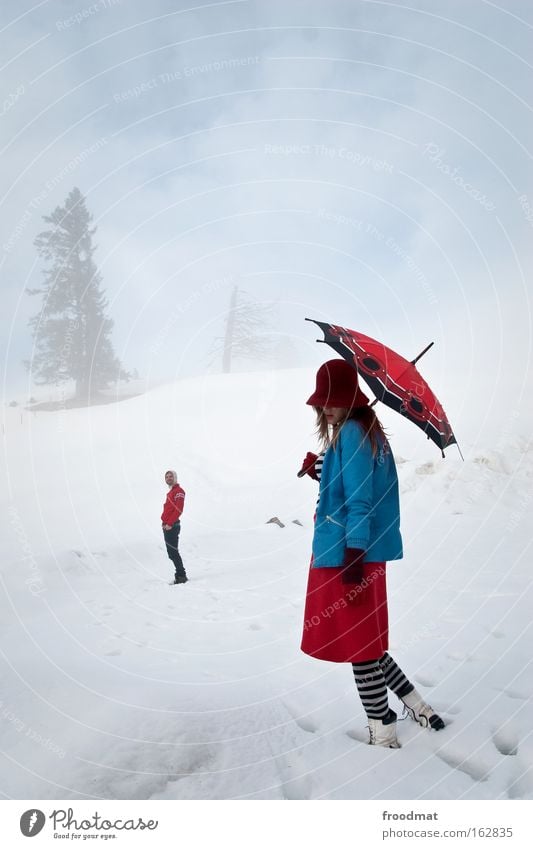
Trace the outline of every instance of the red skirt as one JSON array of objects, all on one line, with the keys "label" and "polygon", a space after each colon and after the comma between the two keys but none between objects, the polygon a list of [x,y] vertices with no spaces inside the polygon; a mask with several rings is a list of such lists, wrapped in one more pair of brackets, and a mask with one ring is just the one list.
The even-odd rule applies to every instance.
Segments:
[{"label": "red skirt", "polygon": [[316,658],[337,662],[360,662],[380,658],[388,648],[388,614],[386,584],[386,563],[364,563],[364,588],[351,584],[343,584],[341,580],[342,567],[310,567],[305,607],[303,635],[301,646],[302,651]]}]

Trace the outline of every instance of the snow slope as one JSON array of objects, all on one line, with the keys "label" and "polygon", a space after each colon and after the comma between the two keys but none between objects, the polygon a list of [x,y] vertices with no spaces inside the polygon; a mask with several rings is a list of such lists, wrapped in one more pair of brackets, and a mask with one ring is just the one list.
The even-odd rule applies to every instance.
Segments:
[{"label": "snow slope", "polygon": [[[423,730],[407,719],[400,724],[401,751],[376,750],[366,745],[365,719],[348,666],[314,661],[298,651],[317,484],[295,474],[306,451],[314,448],[312,411],[303,403],[314,383],[310,370],[294,370],[189,379],[114,405],[38,414],[8,408],[4,425],[5,488],[2,494],[2,688],[0,700],[3,795],[12,798],[267,799],[532,798],[533,778],[530,544],[532,457],[525,422],[511,418],[507,426],[477,431],[461,406],[455,425],[466,461],[452,447],[445,461],[419,431],[381,407],[380,414],[391,434],[401,482],[405,559],[389,567],[392,653],[449,725],[440,734]],[[174,467],[187,494],[180,544],[190,583],[170,587],[171,569],[163,548],[159,517],[165,490],[163,472]],[[277,515],[286,527],[265,523]]]}]

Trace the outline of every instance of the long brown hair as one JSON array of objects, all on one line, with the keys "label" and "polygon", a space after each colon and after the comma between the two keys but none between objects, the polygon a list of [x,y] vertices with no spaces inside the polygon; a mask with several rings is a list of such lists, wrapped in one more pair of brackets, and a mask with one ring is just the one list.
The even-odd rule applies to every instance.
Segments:
[{"label": "long brown hair", "polygon": [[331,431],[322,407],[314,407],[317,418],[317,428],[316,432],[322,447],[325,451],[331,444],[335,447],[342,426],[347,420],[352,419],[358,422],[363,428],[365,435],[370,441],[373,455],[376,456],[378,450],[387,440],[387,435],[373,408],[368,406],[347,409],[345,417],[336,424]]}]

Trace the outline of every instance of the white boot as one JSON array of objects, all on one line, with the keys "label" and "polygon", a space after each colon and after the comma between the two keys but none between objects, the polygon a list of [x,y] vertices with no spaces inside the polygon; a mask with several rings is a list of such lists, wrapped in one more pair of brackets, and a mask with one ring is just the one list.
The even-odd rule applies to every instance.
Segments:
[{"label": "white boot", "polygon": [[369,744],[396,749],[401,747],[396,735],[396,721],[397,717],[394,711],[389,708],[389,715],[384,719],[373,719],[369,718]]},{"label": "white boot", "polygon": [[429,727],[435,730],[440,730],[444,728],[445,724],[441,718],[432,708],[430,705],[424,702],[421,696],[415,688],[414,690],[401,698],[407,713],[411,718],[423,727]]}]

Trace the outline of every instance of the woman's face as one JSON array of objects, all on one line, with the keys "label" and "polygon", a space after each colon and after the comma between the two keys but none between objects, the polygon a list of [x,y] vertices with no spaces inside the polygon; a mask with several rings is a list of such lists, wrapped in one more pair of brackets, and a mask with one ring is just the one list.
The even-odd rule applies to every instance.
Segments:
[{"label": "woman's face", "polygon": [[329,407],[331,408],[323,408],[323,412],[329,425],[337,425],[340,421],[344,419],[347,413],[347,409],[345,408]]}]

